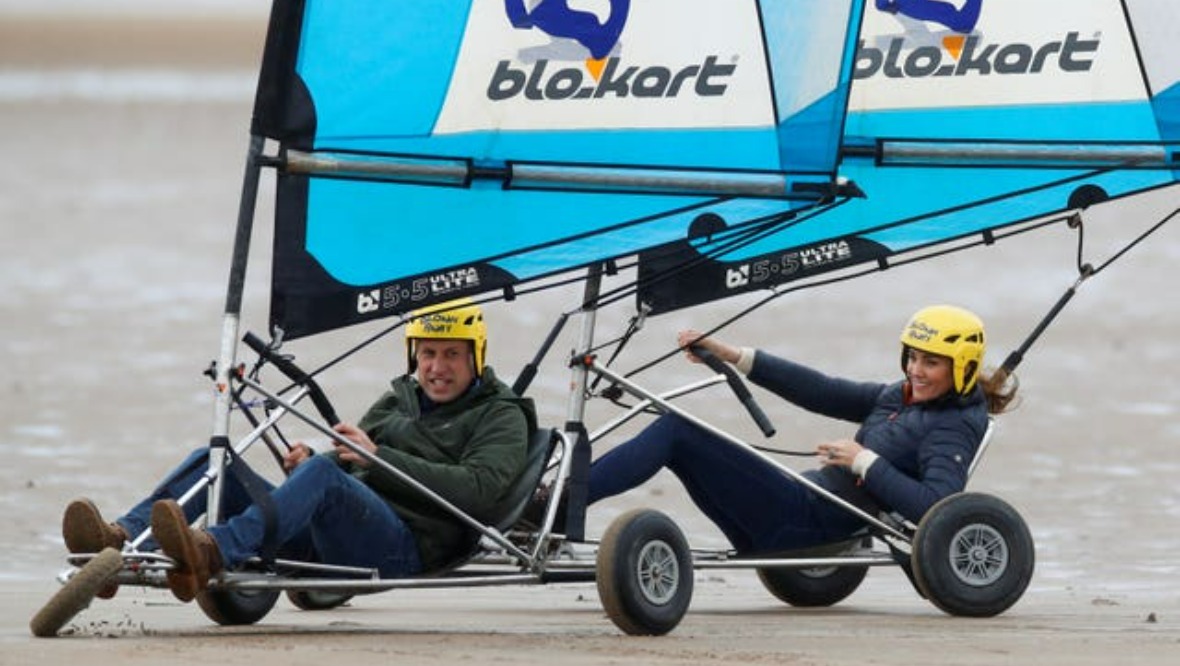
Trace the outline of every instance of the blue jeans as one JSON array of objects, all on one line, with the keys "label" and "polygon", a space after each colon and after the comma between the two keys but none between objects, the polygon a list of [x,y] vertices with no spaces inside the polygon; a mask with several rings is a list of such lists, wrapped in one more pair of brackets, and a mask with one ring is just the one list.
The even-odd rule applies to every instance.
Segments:
[{"label": "blue jeans", "polygon": [[[276,512],[279,555],[295,559],[311,559],[328,564],[374,568],[384,577],[408,576],[422,571],[416,540],[406,524],[380,495],[363,483],[345,472],[329,457],[315,456],[298,466],[283,483],[270,489]],[[225,568],[231,568],[260,553],[265,527],[261,508],[252,504],[245,489],[232,474],[227,474],[223,487],[221,511],[226,521],[207,530],[218,544]],[[150,526],[151,505],[159,499],[176,499],[195,484],[207,470],[208,449],[196,450],[159,484],[152,493],[116,521],[134,537]],[[190,523],[206,511],[207,492],[199,492],[183,509]],[[142,548],[153,549],[158,547],[150,538]]]},{"label": "blue jeans", "polygon": [[589,503],[593,503],[640,485],[665,467],[674,473],[684,486],[693,502],[723,533],[739,554],[766,553],[842,541],[864,524],[858,518],[822,498],[759,457],[724,440],[675,415],[663,415],[630,440],[615,447],[592,464],[589,476]]}]

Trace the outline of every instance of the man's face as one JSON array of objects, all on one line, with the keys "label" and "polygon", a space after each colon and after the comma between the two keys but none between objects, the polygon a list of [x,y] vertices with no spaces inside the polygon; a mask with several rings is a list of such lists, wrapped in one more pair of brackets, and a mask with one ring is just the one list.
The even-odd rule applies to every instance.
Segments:
[{"label": "man's face", "polygon": [[475,377],[471,343],[467,340],[421,339],[415,342],[415,357],[417,364],[417,378],[427,396],[436,403],[445,403],[453,401],[463,394],[471,384]]}]

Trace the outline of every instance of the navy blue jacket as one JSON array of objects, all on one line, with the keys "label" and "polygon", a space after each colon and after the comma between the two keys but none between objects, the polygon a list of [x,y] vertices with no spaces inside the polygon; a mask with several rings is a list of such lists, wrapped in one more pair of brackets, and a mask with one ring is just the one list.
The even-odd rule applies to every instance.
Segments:
[{"label": "navy blue jacket", "polygon": [[987,428],[988,417],[985,397],[978,385],[966,398],[955,395],[924,403],[907,404],[904,381],[891,384],[852,381],[829,376],[793,362],[757,350],[749,376],[752,382],[811,412],[861,424],[853,439],[879,455],[861,482],[846,467],[828,466],[805,474],[826,489],[874,515],[879,511],[894,511],[915,524],[929,508],[939,500],[965,488],[969,466]]}]

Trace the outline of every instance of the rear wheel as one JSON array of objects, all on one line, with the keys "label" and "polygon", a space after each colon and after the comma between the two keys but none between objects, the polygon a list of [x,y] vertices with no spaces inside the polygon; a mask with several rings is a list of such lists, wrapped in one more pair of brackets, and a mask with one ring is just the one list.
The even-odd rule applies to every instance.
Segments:
[{"label": "rear wheel", "polygon": [[956,616],[990,617],[1002,613],[1020,598],[1030,582],[1034,567],[1035,547],[1026,523],[1010,505],[996,497],[980,493],[960,493],[944,499],[931,508],[920,522],[914,538],[911,558],[916,582],[921,593],[943,611]]},{"label": "rear wheel", "polygon": [[[860,586],[867,574],[868,566],[826,566],[809,568],[784,568],[774,567],[757,569],[758,576],[768,591],[781,601],[796,607],[825,607],[833,605],[848,597]],[[831,548],[819,549],[791,555],[802,557],[840,556],[858,551],[862,545],[859,540]]]},{"label": "rear wheel", "polygon": [[353,595],[349,594],[318,590],[291,590],[286,593],[289,601],[299,609],[307,611],[329,610],[341,606],[350,600]]},{"label": "rear wheel", "polygon": [[671,519],[658,511],[638,509],[622,515],[611,524],[604,536],[597,555],[597,585],[600,598],[609,617],[621,630],[630,635],[663,635],[675,628],[686,613],[692,595],[693,575],[691,554],[683,534]]},{"label": "rear wheel", "polygon": [[208,618],[221,625],[245,625],[254,624],[266,616],[276,603],[279,596],[279,590],[262,590],[206,589],[199,593],[196,598],[197,603]]}]

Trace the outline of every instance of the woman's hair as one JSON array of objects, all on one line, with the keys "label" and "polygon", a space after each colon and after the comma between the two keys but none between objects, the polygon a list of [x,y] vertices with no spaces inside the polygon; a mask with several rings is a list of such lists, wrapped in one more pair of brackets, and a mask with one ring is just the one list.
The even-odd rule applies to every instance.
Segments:
[{"label": "woman's hair", "polygon": [[1013,406],[1019,386],[1018,377],[1002,369],[988,369],[984,370],[980,377],[978,382],[985,395],[989,413],[997,415],[1003,413]]}]

